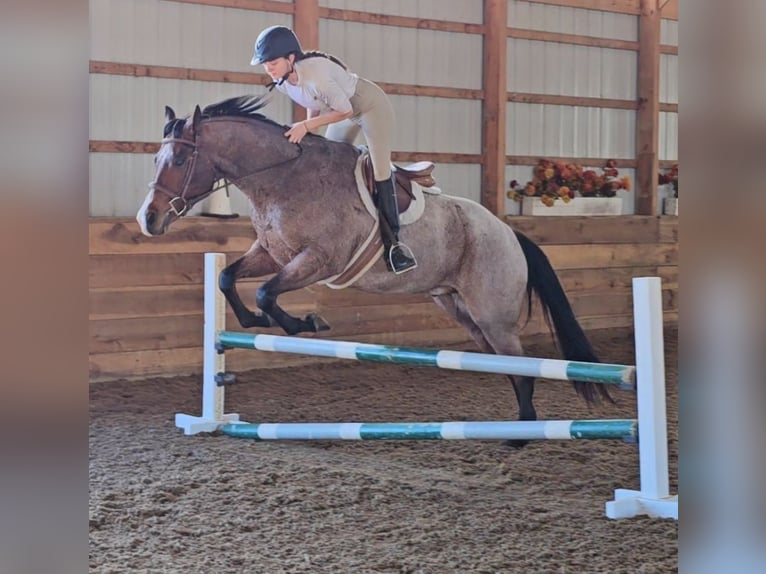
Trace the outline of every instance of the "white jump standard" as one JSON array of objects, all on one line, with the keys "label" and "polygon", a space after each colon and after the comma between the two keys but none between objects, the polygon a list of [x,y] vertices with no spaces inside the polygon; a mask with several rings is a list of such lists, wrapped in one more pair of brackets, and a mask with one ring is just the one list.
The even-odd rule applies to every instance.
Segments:
[{"label": "white jump standard", "polygon": [[[657,517],[678,519],[678,499],[669,493],[661,287],[660,279],[655,277],[633,279],[636,366],[603,364],[449,351],[406,348],[319,339],[230,332],[225,331],[225,300],[218,288],[218,277],[225,264],[225,254],[205,253],[205,305],[203,389],[202,417],[176,413],[175,424],[189,434],[219,430],[231,436],[261,440],[529,440],[614,439],[639,441],[640,491],[616,489],[615,500],[605,503],[608,518],[623,518],[646,514]],[[244,348],[347,359],[410,364],[441,368],[566,380],[588,381],[638,390],[638,419],[539,421],[374,422],[244,423],[236,413],[224,413],[224,384],[230,378],[225,373],[224,349]]]}]

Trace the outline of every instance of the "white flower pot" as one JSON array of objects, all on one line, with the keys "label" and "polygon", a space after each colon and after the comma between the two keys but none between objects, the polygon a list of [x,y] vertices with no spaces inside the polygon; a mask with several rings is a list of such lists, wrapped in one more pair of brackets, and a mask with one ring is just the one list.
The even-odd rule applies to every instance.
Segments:
[{"label": "white flower pot", "polygon": [[678,198],[665,198],[663,201],[663,214],[668,215],[678,216]]},{"label": "white flower pot", "polygon": [[618,197],[576,197],[566,204],[560,199],[556,200],[553,206],[549,207],[543,204],[540,197],[522,197],[521,215],[551,216],[588,216],[621,215],[623,200]]}]

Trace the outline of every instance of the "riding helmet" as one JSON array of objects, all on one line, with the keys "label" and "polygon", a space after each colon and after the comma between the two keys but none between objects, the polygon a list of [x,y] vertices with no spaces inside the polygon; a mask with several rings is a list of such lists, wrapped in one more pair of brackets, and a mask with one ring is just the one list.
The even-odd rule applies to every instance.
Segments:
[{"label": "riding helmet", "polygon": [[301,46],[296,36],[290,28],[283,26],[272,26],[262,31],[257,38],[254,48],[254,54],[251,60],[251,65],[257,65],[281,57],[286,57],[291,53],[302,52]]}]

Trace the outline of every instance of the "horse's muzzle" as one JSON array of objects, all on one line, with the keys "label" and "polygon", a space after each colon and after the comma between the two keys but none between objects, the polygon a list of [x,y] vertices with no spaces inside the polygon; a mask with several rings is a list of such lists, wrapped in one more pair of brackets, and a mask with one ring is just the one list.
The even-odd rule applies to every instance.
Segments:
[{"label": "horse's muzzle", "polygon": [[164,234],[170,222],[172,213],[168,211],[163,215],[159,214],[155,209],[149,208],[145,212],[139,213],[137,220],[141,228],[143,234],[150,237],[162,235]]}]

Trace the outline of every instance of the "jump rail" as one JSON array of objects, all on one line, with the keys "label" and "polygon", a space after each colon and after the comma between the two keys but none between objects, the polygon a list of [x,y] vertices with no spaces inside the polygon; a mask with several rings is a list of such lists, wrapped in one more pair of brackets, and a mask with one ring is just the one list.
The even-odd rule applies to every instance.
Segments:
[{"label": "jump rail", "polygon": [[[608,439],[639,440],[640,490],[616,489],[615,500],[606,502],[606,515],[610,518],[624,518],[645,514],[656,517],[678,519],[678,496],[669,494],[661,285],[659,277],[633,278],[636,366],[604,364],[450,351],[406,348],[306,338],[230,332],[225,330],[225,300],[217,287],[218,277],[225,265],[225,254],[205,253],[205,263],[203,392],[202,416],[177,413],[174,421],[187,435],[220,430],[228,435],[259,440],[505,440]],[[230,378],[225,373],[224,349],[242,348],[348,359],[409,364],[459,370],[530,376],[561,380],[580,380],[612,385],[637,391],[638,419],[545,421],[378,422],[368,423],[268,423],[250,424],[240,421],[237,413],[224,413],[225,384]]]}]

